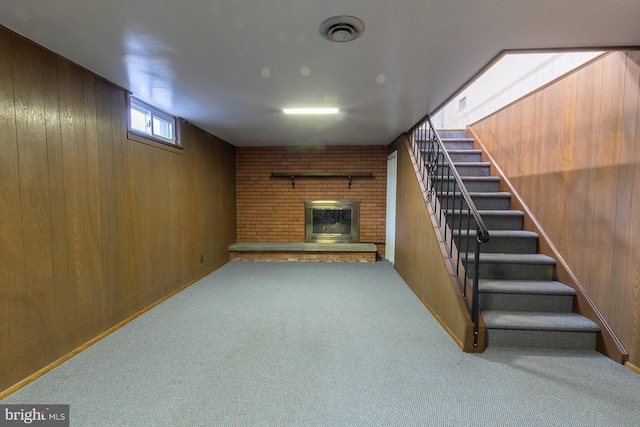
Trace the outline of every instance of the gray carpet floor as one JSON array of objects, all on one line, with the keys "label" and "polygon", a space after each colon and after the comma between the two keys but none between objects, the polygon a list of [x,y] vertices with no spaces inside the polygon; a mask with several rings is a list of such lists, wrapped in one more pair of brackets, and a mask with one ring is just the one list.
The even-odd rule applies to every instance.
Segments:
[{"label": "gray carpet floor", "polygon": [[483,354],[464,354],[401,279],[389,262],[366,264],[231,262],[182,292],[174,296],[39,379],[6,398],[0,403],[25,403],[70,404],[71,426],[582,426],[640,426],[640,376],[595,352],[490,348]]}]

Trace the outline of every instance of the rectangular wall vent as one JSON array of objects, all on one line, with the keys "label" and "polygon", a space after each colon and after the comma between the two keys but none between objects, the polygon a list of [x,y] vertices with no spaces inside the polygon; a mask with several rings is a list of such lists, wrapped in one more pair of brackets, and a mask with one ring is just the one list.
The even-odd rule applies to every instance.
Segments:
[{"label": "rectangular wall vent", "polygon": [[466,96],[459,100],[459,111],[463,110],[467,105],[467,100]]}]

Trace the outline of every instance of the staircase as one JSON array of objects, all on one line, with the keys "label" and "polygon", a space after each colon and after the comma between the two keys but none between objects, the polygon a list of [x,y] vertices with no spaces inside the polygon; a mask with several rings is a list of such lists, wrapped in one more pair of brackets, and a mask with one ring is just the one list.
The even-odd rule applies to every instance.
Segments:
[{"label": "staircase", "polygon": [[[599,328],[595,323],[572,311],[575,292],[572,288],[554,280],[555,260],[537,252],[538,234],[522,230],[524,214],[520,211],[510,209],[511,194],[499,191],[500,177],[490,176],[490,164],[481,161],[482,151],[473,148],[473,139],[467,138],[465,130],[444,130],[438,132],[444,145],[470,194],[472,199],[489,230],[490,240],[482,245],[480,257],[479,306],[487,330],[486,346],[506,346],[581,349],[594,349]],[[466,244],[466,231],[462,238],[454,232],[454,237],[460,241],[459,248],[474,247]],[[449,204],[445,205],[447,196],[442,196],[440,201],[443,206],[459,206],[460,201],[449,199]],[[474,260],[470,255],[468,263],[473,264]],[[473,267],[469,266],[466,271],[473,271]],[[451,218],[453,211],[446,213]],[[476,240],[473,233],[469,238]]]}]

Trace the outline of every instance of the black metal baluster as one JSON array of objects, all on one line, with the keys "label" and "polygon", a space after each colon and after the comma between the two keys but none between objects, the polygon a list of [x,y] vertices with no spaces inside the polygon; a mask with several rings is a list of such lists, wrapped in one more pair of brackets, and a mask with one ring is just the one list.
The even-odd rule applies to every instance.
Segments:
[{"label": "black metal baluster", "polygon": [[[459,213],[458,234],[460,236],[462,232],[463,209],[463,205],[464,199],[462,191],[460,193]],[[457,262],[456,264],[457,268],[456,272],[459,277],[459,267],[461,259],[460,248],[461,250],[459,243],[458,245]],[[466,291],[462,293],[466,296]],[[455,200],[455,194],[454,196],[454,202]]]},{"label": "black metal baluster", "polygon": [[[417,161],[421,162],[418,166],[418,177],[422,179],[428,194],[429,200],[437,217],[437,223],[443,237],[452,264],[454,263],[453,252],[454,244],[457,248],[457,260],[455,268],[458,284],[461,288],[470,317],[474,324],[474,335],[473,344],[476,348],[478,344],[478,322],[479,318],[478,289],[481,243],[489,240],[489,233],[456,169],[452,164],[451,159],[433,125],[429,116],[425,116],[408,133],[413,137],[410,145]],[[477,227],[476,236],[476,246],[474,256],[474,272],[468,271],[471,228],[471,215]],[[465,233],[466,240],[464,262],[461,256],[463,232],[463,211],[467,216],[467,221]],[[472,301],[469,305],[467,286],[470,282]],[[460,277],[460,266],[461,262],[466,272],[464,279]],[[456,199],[459,193],[460,199],[459,208],[456,212]],[[453,234],[457,227],[458,235],[456,239]],[[468,204],[467,209],[463,210],[464,203]],[[434,192],[437,200],[432,199]],[[450,217],[446,214],[451,211]],[[447,169],[445,181],[445,168]]]},{"label": "black metal baluster", "polygon": [[470,208],[468,211],[467,225],[466,234],[465,265],[465,269],[466,273],[464,277],[464,286],[465,290],[466,290],[468,282],[468,277],[469,273],[468,269],[469,265],[468,263],[469,253],[469,245],[470,235],[471,221],[472,214]]},{"label": "black metal baluster", "polygon": [[478,288],[480,261],[481,240],[480,236],[482,232],[479,226],[477,232],[475,258],[474,267],[474,281],[472,289],[472,311],[471,315],[474,325],[474,329],[473,346],[476,347],[478,346],[478,332],[479,310],[479,303],[478,299],[479,295]]}]

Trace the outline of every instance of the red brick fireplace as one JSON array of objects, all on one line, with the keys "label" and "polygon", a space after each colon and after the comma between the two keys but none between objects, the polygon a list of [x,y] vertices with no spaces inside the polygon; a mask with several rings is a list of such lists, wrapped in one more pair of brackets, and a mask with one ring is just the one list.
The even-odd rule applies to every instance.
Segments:
[{"label": "red brick fireplace", "polygon": [[[384,256],[386,199],[386,169],[388,152],[386,146],[336,146],[332,147],[239,147],[236,151],[237,238],[239,242],[262,242],[277,243],[305,241],[305,202],[313,200],[350,200],[360,202],[360,242],[377,244],[379,256]],[[289,177],[272,177],[273,173],[303,173],[334,174],[355,173],[372,176],[355,176],[350,180],[344,176],[331,177],[319,176],[295,177],[295,186]]]}]

